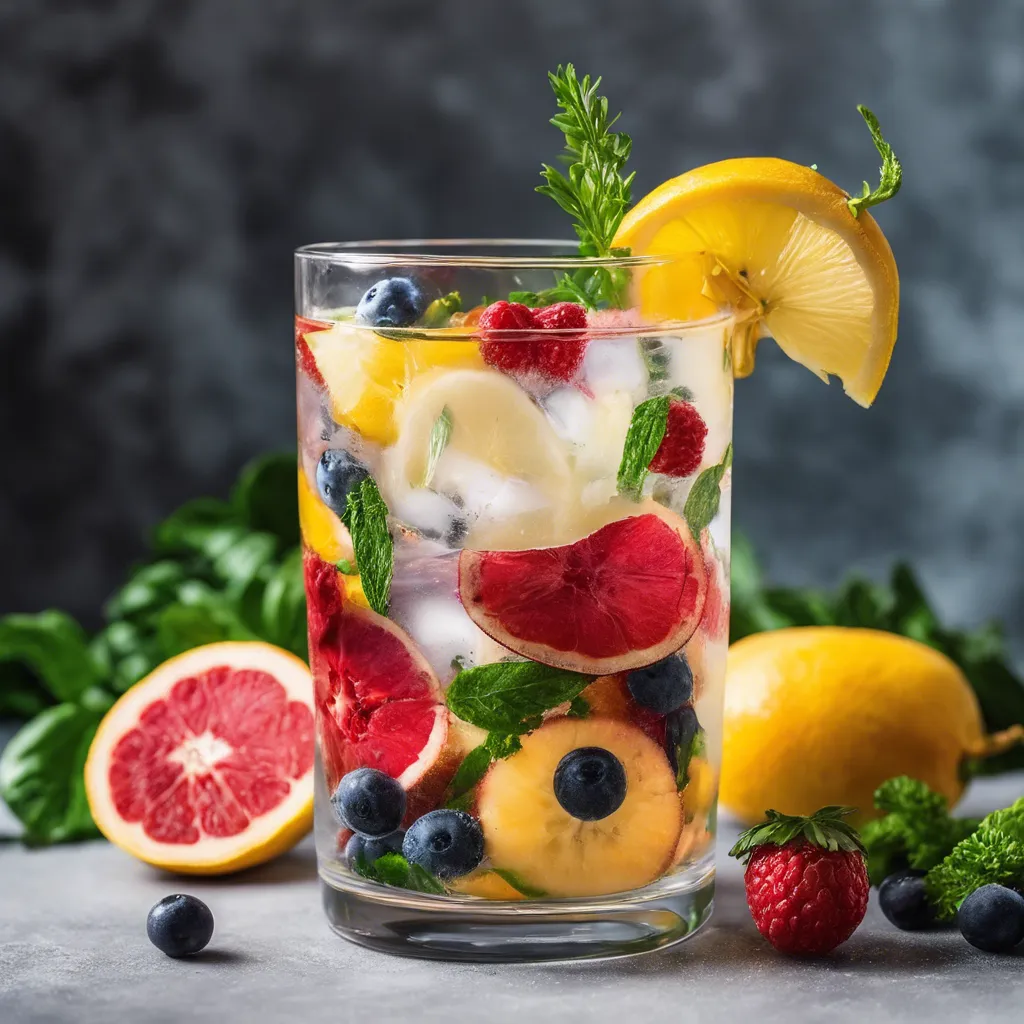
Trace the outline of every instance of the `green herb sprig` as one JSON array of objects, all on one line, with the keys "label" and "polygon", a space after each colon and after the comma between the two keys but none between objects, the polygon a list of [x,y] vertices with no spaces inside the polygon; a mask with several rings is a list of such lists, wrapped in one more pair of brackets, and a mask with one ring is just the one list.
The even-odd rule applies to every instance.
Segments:
[{"label": "green herb sprig", "polygon": [[[582,257],[628,256],[628,249],[613,247],[612,242],[630,202],[634,173],[623,174],[633,143],[626,133],[611,131],[620,115],[609,117],[608,99],[597,94],[602,78],[578,77],[571,63],[548,75],[560,112],[551,119],[551,124],[564,134],[566,173],[549,164],[543,164],[543,182],[536,191],[551,198],[572,217]],[[595,267],[564,274],[552,289],[539,293],[528,293],[537,306],[556,301],[576,301],[590,308],[621,307],[630,278],[624,270]]]},{"label": "green herb sprig", "polygon": [[852,214],[856,219],[860,211],[879,204],[897,195],[902,183],[902,167],[891,146],[884,138],[877,118],[872,111],[862,104],[856,108],[863,118],[871,135],[872,140],[882,159],[879,185],[874,189],[864,180],[861,195],[848,199],[847,204]]}]

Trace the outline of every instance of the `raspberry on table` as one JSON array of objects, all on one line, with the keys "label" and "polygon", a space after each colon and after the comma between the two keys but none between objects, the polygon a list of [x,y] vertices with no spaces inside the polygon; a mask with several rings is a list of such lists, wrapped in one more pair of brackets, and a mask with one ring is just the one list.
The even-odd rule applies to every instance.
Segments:
[{"label": "raspberry on table", "polygon": [[696,407],[689,402],[679,399],[671,399],[669,406],[665,435],[649,467],[652,472],[678,477],[688,477],[699,468],[703,459],[708,428]]}]

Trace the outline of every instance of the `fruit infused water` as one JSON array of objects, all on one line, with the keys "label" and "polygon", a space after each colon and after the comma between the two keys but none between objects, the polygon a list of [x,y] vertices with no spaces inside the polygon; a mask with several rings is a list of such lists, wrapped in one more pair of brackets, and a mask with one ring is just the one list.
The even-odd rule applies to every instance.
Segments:
[{"label": "fruit infused water", "polygon": [[[427,261],[373,281],[353,306],[309,309],[296,322],[300,448],[299,484],[320,774],[317,837],[321,874],[334,887],[356,882],[478,901],[560,900],[602,896],[706,877],[713,838],[727,632],[732,393],[729,317],[676,325],[646,321],[638,308],[592,310],[566,300],[544,305],[476,298]],[[357,279],[366,272],[355,255],[328,252]],[[647,269],[640,261],[625,271],[633,287]],[[542,269],[501,266],[500,271],[518,278]]]}]

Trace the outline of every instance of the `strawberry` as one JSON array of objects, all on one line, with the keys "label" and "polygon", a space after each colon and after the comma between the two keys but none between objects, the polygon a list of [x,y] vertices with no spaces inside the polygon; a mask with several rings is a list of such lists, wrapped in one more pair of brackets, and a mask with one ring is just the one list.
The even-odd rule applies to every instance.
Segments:
[{"label": "strawberry", "polygon": [[673,398],[669,405],[666,429],[663,439],[649,467],[652,472],[678,477],[687,477],[698,469],[703,458],[708,427],[696,408],[690,402]]},{"label": "strawberry", "polygon": [[864,847],[856,830],[841,819],[854,809],[829,805],[809,817],[784,815],[769,809],[766,821],[743,832],[729,854],[747,862],[744,878],[748,905],[759,932],[780,952],[796,955],[821,955],[831,951],[850,937],[866,915],[869,888]]},{"label": "strawberry", "polygon": [[[478,327],[482,338],[480,350],[485,362],[524,383],[536,377],[542,382],[551,381],[570,382],[578,372],[585,352],[587,315],[583,307],[566,302],[535,310],[522,304],[498,301],[487,307],[480,316]],[[535,333],[502,337],[500,331],[528,331],[532,328],[540,328]],[[562,332],[553,337],[544,337],[541,332],[550,330]]]}]

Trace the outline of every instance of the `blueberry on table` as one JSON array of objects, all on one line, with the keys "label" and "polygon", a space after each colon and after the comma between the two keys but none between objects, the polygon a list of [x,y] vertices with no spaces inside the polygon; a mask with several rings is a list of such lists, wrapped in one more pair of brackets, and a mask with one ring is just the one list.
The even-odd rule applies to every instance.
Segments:
[{"label": "blueberry on table", "polygon": [[414,324],[424,312],[423,294],[411,279],[402,277],[395,277],[378,281],[363,295],[356,308],[356,321],[376,327],[405,327]]},{"label": "blueberry on table", "polygon": [[907,931],[923,930],[935,927],[937,923],[935,910],[928,897],[922,872],[908,870],[894,873],[886,877],[879,887],[878,894],[880,908],[889,922],[899,929]]},{"label": "blueberry on table", "polygon": [[625,770],[620,760],[608,750],[600,747],[582,747],[571,751],[562,758],[555,770],[553,782],[555,796],[562,808],[573,817],[583,821],[595,821],[607,817],[619,808],[625,799],[627,784]]},{"label": "blueberry on table", "polygon": [[693,695],[693,678],[692,671],[684,654],[674,654],[646,667],[630,671],[627,676],[627,685],[631,694],[638,704],[658,714],[668,714],[690,701]]},{"label": "blueberry on table", "polygon": [[178,958],[196,954],[205,948],[212,937],[214,929],[214,918],[208,906],[196,897],[185,894],[172,894],[159,901],[150,911],[147,918],[147,933],[151,942],[169,957]]},{"label": "blueberry on table", "polygon": [[316,469],[316,481],[319,494],[324,503],[340,517],[345,513],[348,494],[370,475],[367,467],[344,449],[326,449],[320,459]]},{"label": "blueberry on table", "polygon": [[957,923],[964,938],[976,948],[993,953],[1008,952],[1024,940],[1024,897],[1014,890],[998,884],[987,884],[974,891],[962,902],[957,915]]},{"label": "blueberry on table", "polygon": [[483,858],[484,844],[482,829],[478,821],[466,812],[450,809],[439,809],[428,813],[415,821],[406,832],[402,852],[410,864],[418,865],[436,877],[444,881],[455,879],[469,873],[478,866]]},{"label": "blueberry on table", "polygon": [[378,859],[388,853],[401,854],[405,831],[399,830],[379,838],[367,838],[356,833],[348,841],[345,848],[345,860],[350,867],[354,868],[361,862],[371,865]]},{"label": "blueberry on table", "polygon": [[335,812],[342,824],[365,838],[376,839],[389,835],[398,829],[405,814],[406,802],[405,791],[399,782],[381,771],[366,767],[348,773],[340,781],[331,799]]}]

